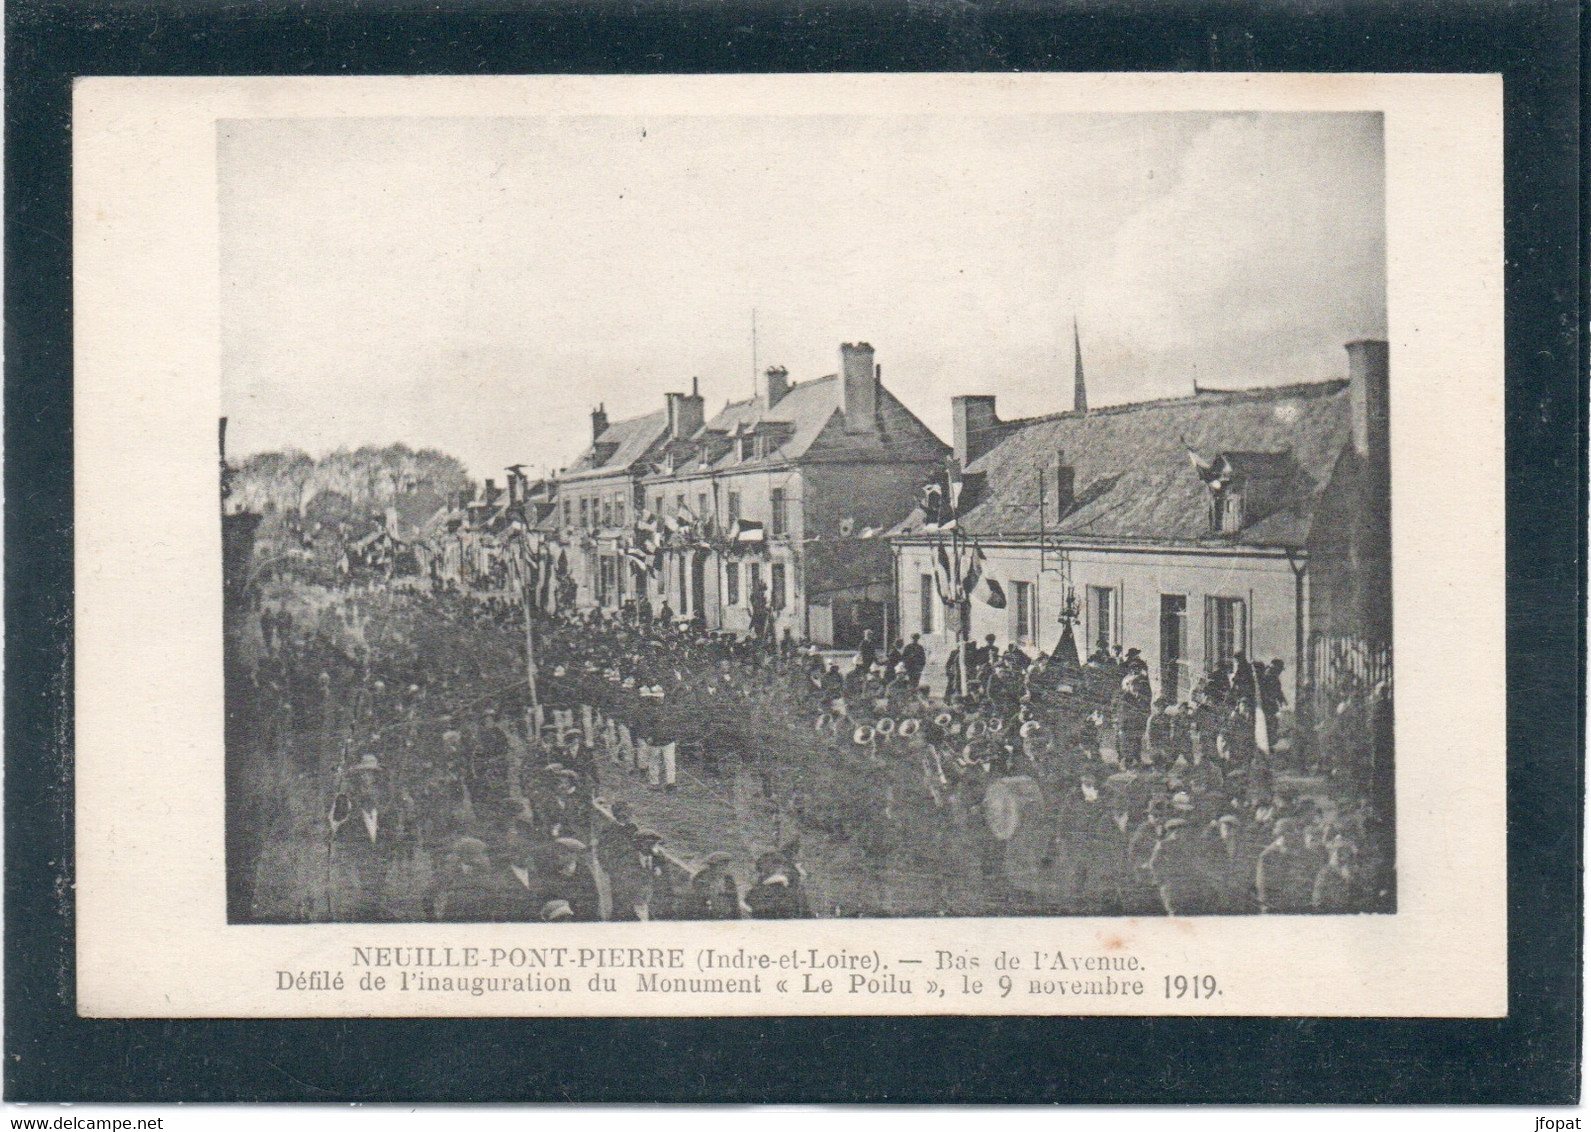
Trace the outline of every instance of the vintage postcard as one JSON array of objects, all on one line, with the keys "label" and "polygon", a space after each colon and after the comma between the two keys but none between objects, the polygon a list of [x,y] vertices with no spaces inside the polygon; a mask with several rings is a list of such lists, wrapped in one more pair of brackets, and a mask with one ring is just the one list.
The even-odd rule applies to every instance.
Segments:
[{"label": "vintage postcard", "polygon": [[94,1017],[863,1014],[1499,1016],[1506,1012],[1501,81],[1487,75],[825,75],[363,79],[86,79],[75,90],[78,1005]]}]

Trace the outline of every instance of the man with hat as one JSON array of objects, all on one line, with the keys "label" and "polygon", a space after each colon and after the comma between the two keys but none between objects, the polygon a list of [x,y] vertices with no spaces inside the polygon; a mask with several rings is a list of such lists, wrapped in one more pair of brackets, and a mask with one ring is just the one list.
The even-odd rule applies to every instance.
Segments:
[{"label": "man with hat", "polygon": [[408,841],[403,814],[377,755],[368,752],[347,771],[329,816],[328,868],[335,859],[352,871],[355,897],[338,899],[332,913],[334,918],[376,923],[393,917],[385,895],[388,872]]},{"label": "man with hat", "polygon": [[922,676],[927,664],[926,649],[921,645],[921,633],[913,633],[909,642],[901,651],[900,664],[909,682],[914,688],[920,685]]}]

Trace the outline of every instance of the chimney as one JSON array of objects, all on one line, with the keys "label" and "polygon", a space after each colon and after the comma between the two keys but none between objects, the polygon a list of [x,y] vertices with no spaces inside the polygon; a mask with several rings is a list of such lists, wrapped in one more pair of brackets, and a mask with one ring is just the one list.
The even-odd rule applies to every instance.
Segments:
[{"label": "chimney", "polygon": [[1065,453],[1062,451],[1057,454],[1056,476],[1057,520],[1064,518],[1075,507],[1075,468],[1068,460]]},{"label": "chimney", "polygon": [[591,414],[592,430],[592,442],[596,442],[608,427],[608,419],[604,404],[600,404]]},{"label": "chimney", "polygon": [[704,401],[698,391],[698,381],[693,378],[692,393],[688,395],[681,393],[666,393],[669,440],[676,441],[688,439],[701,429],[704,422]]},{"label": "chimney", "polygon": [[771,366],[764,372],[761,393],[765,407],[771,408],[776,405],[789,390],[788,370],[782,366]]},{"label": "chimney", "polygon": [[1389,349],[1386,340],[1359,340],[1348,343],[1345,347],[1349,357],[1349,390],[1352,420],[1352,437],[1355,450],[1373,468],[1386,469],[1389,465]]},{"label": "chimney", "polygon": [[996,411],[996,398],[991,395],[963,395],[952,398],[953,432],[953,450],[958,463],[964,469],[992,447],[1000,424]]},{"label": "chimney", "polygon": [[841,407],[845,417],[845,432],[853,434],[876,432],[877,406],[877,374],[874,363],[874,351],[870,344],[863,342],[855,344],[843,343],[840,348]]}]

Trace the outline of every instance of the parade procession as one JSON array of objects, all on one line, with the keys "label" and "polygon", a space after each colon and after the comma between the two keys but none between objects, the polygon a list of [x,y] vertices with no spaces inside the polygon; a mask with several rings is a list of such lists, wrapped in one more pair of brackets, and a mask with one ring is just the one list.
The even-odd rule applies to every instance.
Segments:
[{"label": "parade procession", "polygon": [[[236,921],[476,922],[904,916],[1186,916],[1376,912],[1395,908],[1390,772],[1391,681],[1381,588],[1364,574],[1377,549],[1374,523],[1355,525],[1384,449],[1385,344],[1353,343],[1347,381],[1088,410],[1079,348],[1072,410],[1027,421],[1003,422],[978,398],[957,398],[955,445],[942,445],[883,388],[870,346],[843,346],[839,374],[797,387],[774,369],[757,397],[706,420],[697,395],[669,395],[667,413],[613,424],[594,412],[592,445],[573,465],[539,482],[511,467],[507,489],[470,487],[437,453],[366,452],[387,465],[364,500],[317,485],[315,463],[301,459],[284,496],[279,462],[230,464],[221,460],[227,559],[229,913]],[[1189,593],[1163,593],[1215,560],[1221,595],[1204,594],[1204,652],[1187,629]],[[1157,550],[1153,617],[1134,618],[1139,579],[1101,561]],[[1032,483],[1031,531],[987,518]],[[1207,527],[1181,538],[1179,497]],[[1267,601],[1265,585],[1287,578],[1285,600]],[[1344,552],[1356,573],[1333,577]],[[1306,609],[1299,561],[1311,572]]]}]

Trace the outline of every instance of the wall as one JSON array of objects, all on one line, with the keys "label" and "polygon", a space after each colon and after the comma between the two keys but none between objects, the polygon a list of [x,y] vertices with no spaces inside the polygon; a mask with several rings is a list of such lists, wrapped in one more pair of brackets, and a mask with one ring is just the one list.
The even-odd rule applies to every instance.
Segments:
[{"label": "wall", "polygon": [[[1247,604],[1249,659],[1267,661],[1277,657],[1285,662],[1284,689],[1290,701],[1295,700],[1297,659],[1295,578],[1286,558],[1218,553],[1081,549],[1071,551],[1071,578],[1080,604],[1086,603],[1088,586],[1111,587],[1119,594],[1116,640],[1124,649],[1137,647],[1148,663],[1157,696],[1160,692],[1160,595],[1186,594],[1187,674],[1194,681],[1207,669],[1205,597],[1242,597]],[[1053,651],[1062,631],[1057,618],[1065,595],[1058,554],[1045,554],[1045,572],[1040,576],[1038,549],[985,547],[987,574],[1001,582],[1009,602],[1003,611],[973,599],[971,634],[977,641],[994,632],[1002,649],[1012,640],[1015,602],[1012,581],[1027,581],[1036,584],[1038,638],[1029,653]],[[905,637],[920,630],[921,575],[933,573],[931,546],[900,546],[898,614]],[[922,637],[930,659],[929,678],[937,691],[943,684],[943,663],[954,643],[955,611],[939,607],[936,599],[936,633]],[[1093,641],[1091,619],[1087,612],[1075,630],[1080,653],[1085,660]],[[1179,689],[1185,700],[1190,685]]]}]

